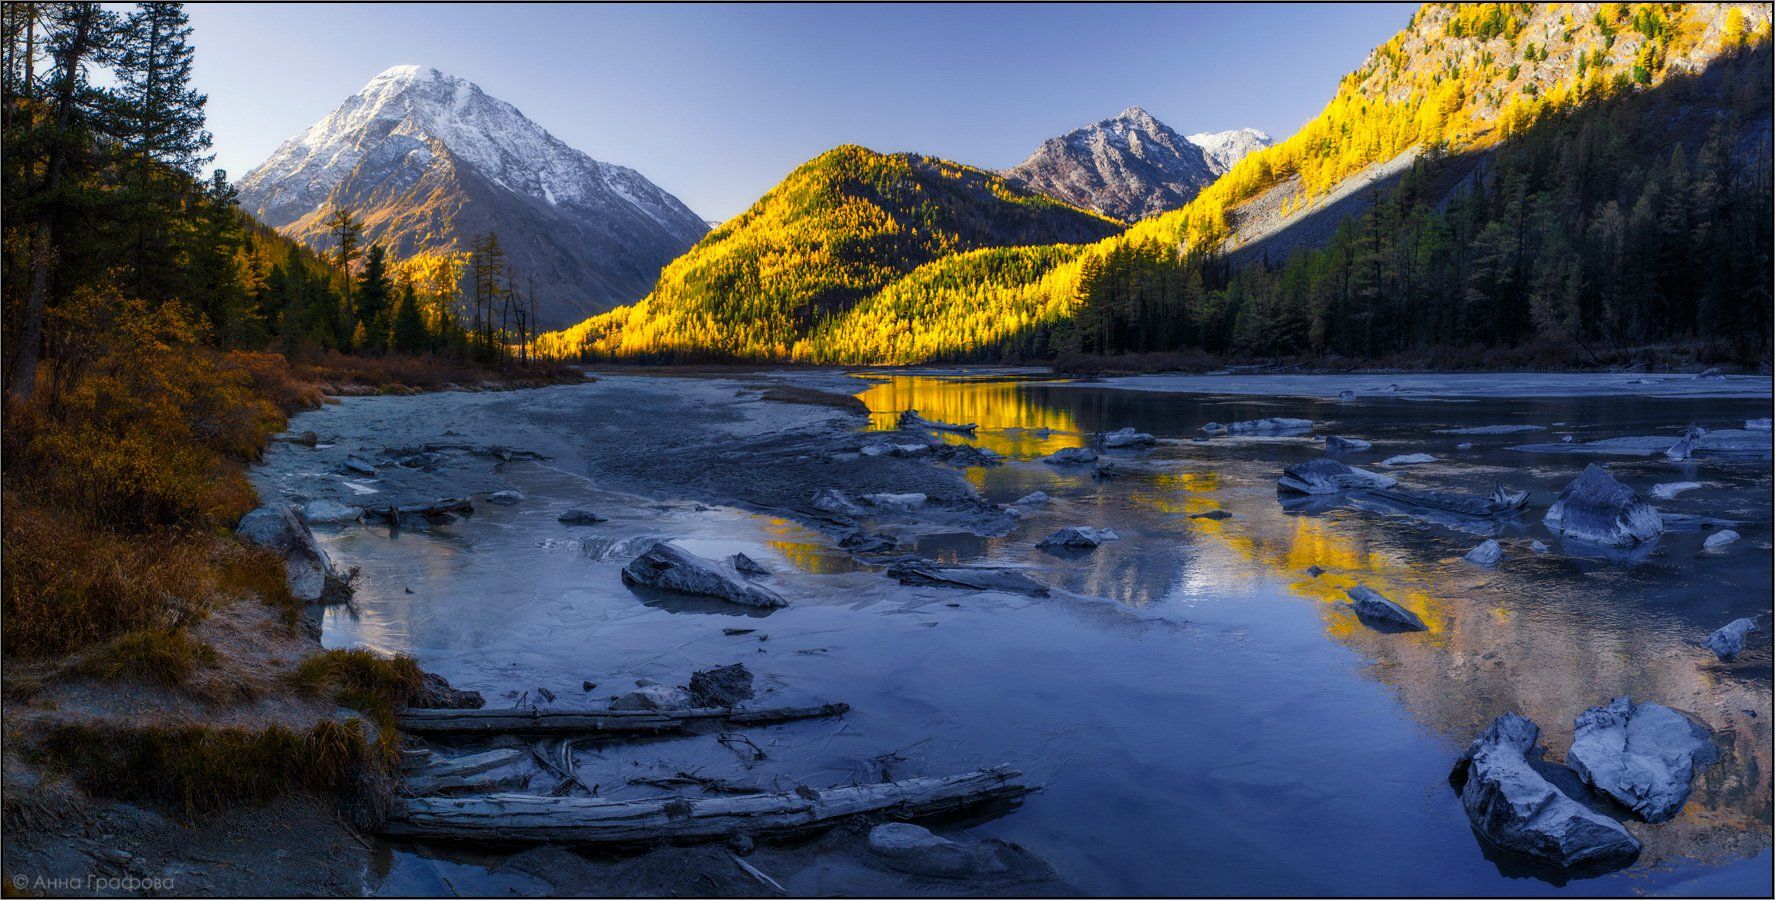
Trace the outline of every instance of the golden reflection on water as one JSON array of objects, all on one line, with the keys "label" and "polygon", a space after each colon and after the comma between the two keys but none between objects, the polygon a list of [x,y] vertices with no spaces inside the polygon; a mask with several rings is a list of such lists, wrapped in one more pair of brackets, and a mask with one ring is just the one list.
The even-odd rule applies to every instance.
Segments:
[{"label": "golden reflection on water", "polygon": [[765,542],[790,564],[802,572],[819,575],[834,574],[856,571],[858,567],[849,554],[835,549],[819,535],[791,521],[779,518],[765,520],[764,531],[772,537]]},{"label": "golden reflection on water", "polygon": [[949,443],[970,443],[1013,458],[1033,458],[1085,443],[1075,419],[1068,412],[1038,403],[1015,382],[956,379],[896,375],[870,377],[876,384],[858,395],[871,412],[871,429],[894,430],[899,413],[914,408],[925,418],[950,423],[979,425],[973,437],[950,432],[937,432],[938,436]]},{"label": "golden reflection on water", "polygon": [[[1501,713],[1515,710],[1538,722],[1555,761],[1570,742],[1573,719],[1586,708],[1623,693],[1678,708],[1705,721],[1719,739],[1722,760],[1697,777],[1694,796],[1675,820],[1657,827],[1629,825],[1647,844],[1646,864],[1682,857],[1718,861],[1749,856],[1768,846],[1774,801],[1769,717],[1756,713],[1770,708],[1770,682],[1729,673],[1682,636],[1652,630],[1632,615],[1598,614],[1594,586],[1542,579],[1510,568],[1482,571],[1402,545],[1397,524],[1362,516],[1290,514],[1274,501],[1236,509],[1228,520],[1183,518],[1223,507],[1222,493],[1240,486],[1228,472],[1198,470],[1118,480],[1132,507],[1170,516],[1192,550],[1178,570],[1103,556],[1079,563],[1092,569],[1084,588],[1140,607],[1161,599],[1177,583],[1194,595],[1232,594],[1237,585],[1269,580],[1322,607],[1327,635],[1365,656],[1369,676],[1392,687],[1411,716],[1460,746]],[[979,444],[1025,459],[1084,442],[1078,434],[1033,441],[1017,428],[1077,429],[1065,411],[1044,407],[1015,383],[895,377],[862,394],[881,427],[891,428],[899,409],[916,408],[929,418],[981,425]],[[1425,635],[1386,634],[1366,628],[1348,608],[1346,590],[1363,583],[1420,616],[1430,629]],[[981,487],[988,475],[972,469],[970,481]]]}]

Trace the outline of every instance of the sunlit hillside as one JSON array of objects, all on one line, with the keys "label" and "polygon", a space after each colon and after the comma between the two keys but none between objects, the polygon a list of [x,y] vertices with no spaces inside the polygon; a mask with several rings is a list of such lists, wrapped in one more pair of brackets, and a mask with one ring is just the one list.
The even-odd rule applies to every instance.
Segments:
[{"label": "sunlit hillside", "polygon": [[1082,243],[1099,239],[1122,228],[1119,222],[1012,185],[992,173],[938,159],[908,154],[885,155],[855,146],[841,146],[802,165],[745,212],[722,225],[664,270],[652,293],[641,301],[545,337],[545,350],[559,354],[736,359],[785,358],[796,341],[917,267],[936,259],[989,247]]},{"label": "sunlit hillside", "polygon": [[[1589,273],[1618,267],[1619,241],[1569,248],[1515,247],[1508,279],[1467,259],[1414,258],[1419,272],[1403,271],[1410,247],[1478,241],[1488,224],[1531,201],[1550,204],[1539,223],[1542,234],[1581,233],[1609,216],[1628,217],[1649,187],[1629,170],[1684,146],[1683,184],[1728,177],[1696,157],[1708,140],[1727,154],[1751,152],[1767,120],[1732,112],[1767,94],[1766,83],[1744,83],[1737,98],[1715,83],[1686,130],[1643,119],[1688,102],[1680,97],[1636,107],[1630,101],[1676,80],[1693,81],[1709,64],[1769,40],[1770,7],[1756,4],[1610,4],[1431,4],[1341,81],[1324,110],[1288,140],[1247,157],[1188,205],[1082,247],[1037,247],[1038,222],[1068,224],[1067,243],[1104,226],[1019,195],[977,170],[917,157],[884,157],[844,147],[816,159],[666,270],[654,293],[641,302],[549,337],[552,353],[626,357],[693,356],[848,363],[1045,357],[1062,348],[1099,354],[1193,348],[1247,355],[1310,351],[1362,355],[1474,343],[1508,346],[1530,339],[1567,339],[1595,313],[1613,315],[1606,333],[1593,329],[1580,338],[1622,345],[1764,327],[1740,315],[1712,315],[1713,331],[1703,333],[1704,308],[1734,307],[1754,284],[1735,278],[1708,286],[1689,272],[1675,297],[1667,273],[1646,273],[1676,312],[1596,308],[1603,281]],[[1268,263],[1341,240],[1345,259],[1302,263],[1292,280],[1243,281],[1219,254],[1283,233],[1315,215],[1319,233]],[[1454,191],[1472,169],[1447,165],[1534,134],[1537,149],[1516,183],[1484,183],[1461,224],[1445,220]],[[1392,206],[1369,224],[1368,257],[1399,253],[1386,269],[1375,263],[1359,298],[1346,271],[1331,294],[1330,270],[1357,258],[1350,229],[1372,205],[1376,184],[1392,190]],[[1603,182],[1579,184],[1547,168],[1557,159],[1619,168]],[[1676,258],[1727,245],[1713,238],[1683,245],[1671,232],[1655,251]],[[1432,311],[1411,305],[1413,291],[1472,307]],[[1370,325],[1383,315],[1405,319],[1377,340]],[[931,203],[922,194],[945,181],[956,188]],[[1538,289],[1528,284],[1530,262],[1545,267]],[[1768,192],[1742,178],[1733,191]],[[1607,115],[1576,117],[1614,100]],[[1538,305],[1555,311],[1530,323]],[[1754,340],[1731,352],[1754,355]],[[1616,284],[1629,295],[1652,288]],[[1579,193],[1554,197],[1560,183]]]}]

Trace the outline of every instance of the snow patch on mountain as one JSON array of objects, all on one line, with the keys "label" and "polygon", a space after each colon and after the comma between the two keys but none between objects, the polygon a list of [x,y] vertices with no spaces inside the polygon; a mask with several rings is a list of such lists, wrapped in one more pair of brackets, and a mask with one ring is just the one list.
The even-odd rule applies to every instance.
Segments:
[{"label": "snow patch on mountain", "polygon": [[1256,151],[1273,145],[1276,141],[1265,132],[1250,127],[1219,132],[1191,134],[1186,139],[1203,149],[1211,169],[1217,174],[1223,174],[1244,157]]}]

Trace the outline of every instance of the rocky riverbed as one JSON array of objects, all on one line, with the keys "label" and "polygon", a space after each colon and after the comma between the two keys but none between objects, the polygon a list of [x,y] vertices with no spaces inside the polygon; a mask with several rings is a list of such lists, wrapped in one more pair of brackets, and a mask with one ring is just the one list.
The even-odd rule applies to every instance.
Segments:
[{"label": "rocky riverbed", "polygon": [[[934,829],[967,842],[1006,841],[1033,860],[1011,878],[957,883],[895,869],[851,828],[798,847],[762,845],[754,862],[790,892],[1473,893],[1768,892],[1770,815],[1767,628],[1729,661],[1701,645],[1716,627],[1768,612],[1770,463],[1767,454],[1609,457],[1608,471],[1669,515],[1731,521],[1741,540],[1709,550],[1710,528],[1673,529],[1629,553],[1590,552],[1541,524],[1548,505],[1596,456],[1510,448],[1665,435],[1675,444],[1690,425],[1738,429],[1767,412],[1767,378],[1761,396],[1496,398],[1509,384],[1439,400],[1390,392],[1338,400],[1344,381],[1190,395],[961,372],[920,375],[826,372],[703,378],[608,376],[595,383],[512,393],[350,399],[293,421],[317,444],[278,443],[256,475],[263,497],[377,508],[467,497],[474,510],[451,521],[315,525],[334,560],[360,569],[354,603],[321,612],[324,643],[406,653],[497,707],[596,708],[643,682],[682,686],[694,672],[743,662],[755,676],[759,705],[851,704],[843,718],[785,723],[749,733],[757,753],[740,753],[714,736],[575,745],[576,772],[610,798],[659,796],[658,778],[682,772],[762,788],[825,787],[1012,765],[1043,790]],[[1528,716],[1556,762],[1571,745],[1574,718],[1623,694],[1678,710],[1705,726],[1717,749],[1680,812],[1656,825],[1614,810],[1644,849],[1630,866],[1573,874],[1520,859],[1477,838],[1447,777],[1454,760],[1502,713]],[[758,892],[756,880],[709,847],[539,865],[528,855],[407,842],[379,843],[371,888],[394,894],[664,884],[681,856],[702,858],[721,892]],[[1324,455],[1328,434],[1359,440],[1336,458],[1424,493],[1530,492],[1523,513],[1480,523],[1379,498],[1278,502],[1283,467]],[[788,604],[775,610],[624,585],[623,568],[661,539],[707,561],[742,554],[764,570],[747,576]],[[1346,601],[1364,585],[1418,617],[1423,633],[1367,628]],[[1042,459],[1125,427],[1146,436],[1087,463],[1049,464]],[[763,398],[771,386],[859,395],[871,413]],[[895,431],[903,411],[975,430]],[[1204,425],[1304,419],[1309,428],[1204,429]],[[1118,538],[1037,546],[1068,527]],[[1461,559],[1488,537],[1503,551],[1495,566]],[[1382,460],[1418,453],[1431,461],[1385,468]],[[1701,485],[1653,500],[1654,484]]]}]

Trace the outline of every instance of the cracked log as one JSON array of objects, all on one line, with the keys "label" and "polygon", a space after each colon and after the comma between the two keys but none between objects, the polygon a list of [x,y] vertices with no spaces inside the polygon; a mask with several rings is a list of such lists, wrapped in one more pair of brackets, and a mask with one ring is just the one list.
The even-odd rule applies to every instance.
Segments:
[{"label": "cracked log", "polygon": [[870,813],[905,819],[947,814],[987,802],[1019,796],[1034,789],[1016,782],[1022,773],[1001,766],[952,776],[915,778],[894,782],[738,796],[680,796],[618,801],[593,798],[508,794],[454,798],[409,798],[396,801],[384,831],[390,835],[499,842],[553,842],[583,844],[635,844],[666,840],[716,839],[739,833],[780,835],[817,830],[847,817]]},{"label": "cracked log", "polygon": [[840,715],[849,710],[848,704],[835,703],[815,706],[749,709],[634,710],[404,709],[397,716],[397,727],[408,733],[511,734],[568,733],[656,734],[680,731],[688,723],[706,720],[716,720],[739,726],[763,725],[795,720]]}]

